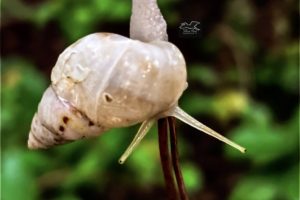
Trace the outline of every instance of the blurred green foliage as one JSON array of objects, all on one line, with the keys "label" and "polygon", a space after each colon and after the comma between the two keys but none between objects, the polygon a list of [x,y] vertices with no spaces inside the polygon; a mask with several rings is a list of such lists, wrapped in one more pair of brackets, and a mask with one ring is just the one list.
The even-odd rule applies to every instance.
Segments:
[{"label": "blurred green foliage", "polygon": [[[20,20],[28,20],[39,27],[43,27],[48,21],[54,21],[58,23],[62,31],[70,41],[74,41],[83,36],[96,31],[96,26],[98,22],[107,23],[115,22],[122,23],[128,23],[130,18],[131,4],[129,1],[112,0],[88,0],[90,1],[82,0],[59,0],[47,1],[35,6],[30,6],[18,0],[5,0],[1,5],[7,17],[16,18]],[[170,9],[166,9],[166,15],[170,23],[176,20],[176,13],[171,11]],[[159,3],[162,9],[167,7],[171,4],[172,0],[167,0],[165,1],[160,1]]]},{"label": "blurred green foliage", "polygon": [[[255,11],[248,0],[229,2],[226,6],[223,22],[227,28],[209,33],[200,44],[195,42],[193,47],[209,55],[221,54],[225,42],[232,49],[234,62],[230,67],[217,68],[213,62],[188,61],[189,87],[179,102],[182,108],[195,117],[212,119],[231,139],[247,148],[247,154],[242,154],[226,145],[219,155],[218,160],[225,159],[238,169],[231,175],[239,177],[230,187],[229,200],[299,200],[299,108],[297,100],[299,89],[299,43],[283,34],[286,42],[281,44],[274,50],[269,49],[261,56],[259,50],[260,42],[252,33],[249,28],[255,19]],[[26,199],[30,200],[41,199],[75,200],[82,199],[121,199],[130,198],[125,191],[129,191],[140,198],[164,185],[160,165],[156,129],[152,130],[139,147],[124,165],[118,165],[117,160],[129,143],[138,127],[133,127],[111,130],[95,139],[88,139],[47,150],[37,151],[27,151],[26,143],[32,117],[43,93],[49,83],[49,78],[44,75],[29,57],[18,57],[16,53],[1,58],[1,134],[2,138],[1,175],[2,199],[7,200]],[[28,5],[18,0],[5,0],[1,5],[6,21],[17,20],[32,24],[40,29],[52,22],[57,24],[66,41],[71,42],[82,36],[99,30],[99,26],[106,24],[129,24],[131,6],[129,1],[105,0],[74,1],[64,0],[44,1],[38,4]],[[195,199],[203,198],[210,185],[211,172],[196,160],[202,152],[196,152],[202,143],[196,143],[185,134],[191,130],[179,123],[178,129],[180,154],[182,160],[181,165],[188,192]],[[180,1],[158,1],[172,31],[180,22],[180,11],[173,8]],[[285,20],[281,20],[281,34],[289,25]],[[256,63],[246,62],[256,55]],[[217,142],[213,148],[222,145]],[[224,179],[221,175],[215,179]],[[137,195],[143,190],[145,194]]]},{"label": "blurred green foliage", "polygon": [[[1,116],[2,124],[1,128],[2,132],[2,136],[7,139],[2,143],[4,146],[21,145],[19,143],[22,135],[22,131],[29,129],[30,123],[35,109],[27,109],[30,108],[36,108],[39,101],[40,101],[41,93],[45,90],[46,86],[46,79],[39,73],[34,68],[30,63],[21,59],[17,58],[10,58],[2,61],[2,88],[1,92],[2,98],[2,105]],[[26,136],[23,136],[23,139],[26,139]]]}]

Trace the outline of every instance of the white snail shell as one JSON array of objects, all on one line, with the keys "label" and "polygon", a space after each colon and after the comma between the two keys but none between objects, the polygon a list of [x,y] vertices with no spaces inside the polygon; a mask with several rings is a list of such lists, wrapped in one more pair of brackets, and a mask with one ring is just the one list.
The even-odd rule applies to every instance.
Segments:
[{"label": "white snail shell", "polygon": [[50,146],[85,137],[95,136],[110,128],[128,126],[139,123],[151,118],[158,118],[177,104],[179,98],[186,87],[186,65],[182,54],[176,46],[166,41],[155,41],[146,43],[110,33],[96,33],[84,37],[67,48],[59,57],[52,71],[51,78],[52,84],[46,91],[38,107],[38,111],[33,120],[28,143],[29,148],[46,148]]}]

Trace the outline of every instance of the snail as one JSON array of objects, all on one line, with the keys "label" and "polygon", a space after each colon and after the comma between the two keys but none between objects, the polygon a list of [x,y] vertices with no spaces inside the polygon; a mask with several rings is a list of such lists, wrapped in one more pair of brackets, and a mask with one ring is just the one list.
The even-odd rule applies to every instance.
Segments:
[{"label": "snail", "polygon": [[[173,116],[195,128],[208,134],[244,152],[244,148],[233,142],[196,120],[181,109],[178,105],[178,101],[183,92],[187,87],[187,76],[185,60],[181,52],[174,44],[167,42],[166,23],[161,14],[155,0],[133,0],[132,13],[130,25],[130,38],[112,33],[96,33],[85,36],[70,46],[60,54],[51,74],[51,84],[44,93],[36,113],[33,118],[27,146],[31,149],[48,148],[52,146],[88,137],[95,137],[112,128],[130,126],[135,124],[142,123],[134,139],[120,159],[119,163],[124,163],[127,158],[136,147],[157,119],[169,116]],[[144,28],[139,28],[144,24]]]}]

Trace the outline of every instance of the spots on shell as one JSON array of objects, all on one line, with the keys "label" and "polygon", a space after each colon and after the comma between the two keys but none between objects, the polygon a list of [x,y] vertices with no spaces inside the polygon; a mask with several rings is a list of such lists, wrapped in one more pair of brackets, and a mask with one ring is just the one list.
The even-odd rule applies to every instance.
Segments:
[{"label": "spots on shell", "polygon": [[63,126],[59,126],[59,131],[64,132],[65,128]]},{"label": "spots on shell", "polygon": [[[62,144],[72,141],[70,140],[65,138],[64,135],[65,127],[62,125],[61,125],[57,128],[60,130],[56,130],[52,127],[44,123],[41,123],[41,132],[43,132],[43,134],[38,134],[35,129],[37,128],[33,127],[32,126],[32,130],[30,133],[30,137],[32,138],[29,142],[31,147],[34,148],[44,148],[42,149],[48,148],[54,145],[61,144]],[[36,120],[36,123],[38,123],[38,120]]]},{"label": "spots on shell", "polygon": [[91,121],[89,121],[88,125],[90,126],[94,126],[94,123]]},{"label": "spots on shell", "polygon": [[104,99],[107,103],[111,103],[113,101],[113,97],[109,94],[108,93],[104,93]]},{"label": "spots on shell", "polygon": [[66,116],[62,116],[64,117],[62,119],[64,124],[67,124],[70,119]]},{"label": "spots on shell", "polygon": [[[58,135],[64,135],[65,130],[69,125],[71,123],[76,121],[75,119],[79,118],[80,120],[84,121],[84,125],[89,127],[96,126],[98,128],[103,128],[95,122],[90,119],[83,111],[78,109],[71,104],[67,101],[63,99],[61,99],[65,105],[67,105],[70,111],[71,111],[71,115],[66,115],[68,114],[62,115],[61,119],[62,125],[61,123],[58,127],[58,130],[51,129],[50,127],[47,127],[53,134]],[[103,94],[103,97],[104,101],[110,102],[113,101],[113,97],[110,94],[106,93],[104,94],[107,94],[106,98]],[[73,115],[75,115],[74,118],[73,117],[72,119]]]}]

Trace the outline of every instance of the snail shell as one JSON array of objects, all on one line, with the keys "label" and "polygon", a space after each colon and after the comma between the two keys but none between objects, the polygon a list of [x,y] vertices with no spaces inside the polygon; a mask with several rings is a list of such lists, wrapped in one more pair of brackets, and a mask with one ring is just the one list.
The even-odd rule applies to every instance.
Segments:
[{"label": "snail shell", "polygon": [[51,75],[51,85],[46,91],[38,107],[38,111],[33,120],[28,142],[29,148],[47,148],[54,145],[81,138],[95,136],[111,128],[128,126],[139,123],[151,118],[159,118],[176,105],[186,86],[186,67],[184,57],[176,46],[168,42],[158,40],[146,43],[110,33],[95,33],[82,38],[67,48],[59,57]]}]

